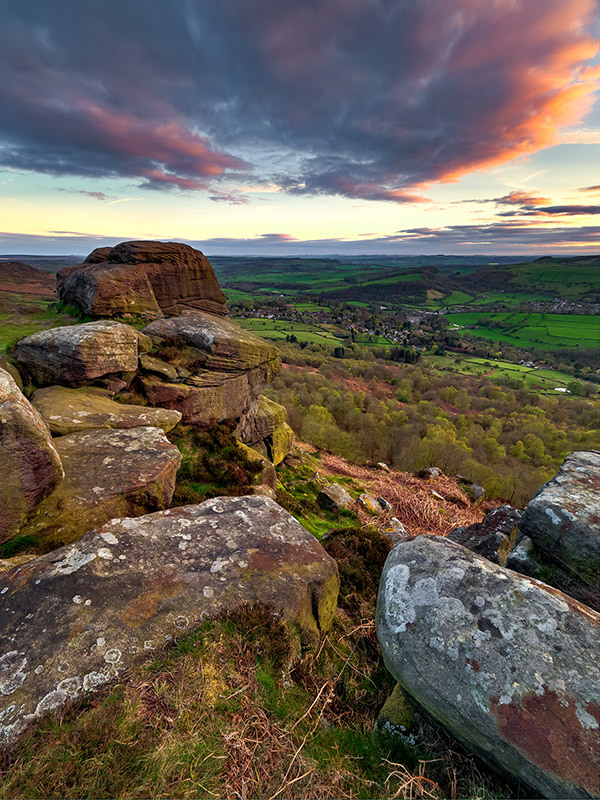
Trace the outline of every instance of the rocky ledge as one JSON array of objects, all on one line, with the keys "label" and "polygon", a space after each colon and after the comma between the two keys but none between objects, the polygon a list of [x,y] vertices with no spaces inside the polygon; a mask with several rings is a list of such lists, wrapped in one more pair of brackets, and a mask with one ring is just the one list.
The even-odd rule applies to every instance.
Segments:
[{"label": "rocky ledge", "polygon": [[336,563],[301,525],[273,501],[264,497],[216,498],[202,504],[164,511],[137,518],[116,519],[89,533],[78,542],[29,561],[0,576],[0,739],[6,743],[13,741],[29,722],[108,682],[141,657],[158,650],[210,618],[243,605],[266,605],[285,620],[295,622],[304,637],[313,638],[330,627],[336,606],[339,583]]}]

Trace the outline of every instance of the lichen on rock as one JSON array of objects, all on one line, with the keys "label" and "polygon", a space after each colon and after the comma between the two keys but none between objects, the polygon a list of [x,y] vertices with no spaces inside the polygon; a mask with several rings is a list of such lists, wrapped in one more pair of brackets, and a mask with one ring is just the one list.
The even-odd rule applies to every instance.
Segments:
[{"label": "lichen on rock", "polygon": [[544,584],[495,565],[459,545],[439,537],[425,535],[397,545],[388,556],[381,578],[376,625],[386,665],[404,689],[432,716],[490,762],[503,768],[546,797],[596,797],[600,793],[598,735],[600,716],[595,688],[600,684],[598,649],[599,615],[586,606]]},{"label": "lichen on rock", "polygon": [[335,609],[339,584],[337,566],[314,537],[276,503],[265,497],[219,497],[198,505],[172,509],[136,518],[118,518],[90,532],[77,542],[27,562],[0,576],[0,737],[5,744],[13,741],[30,721],[118,677],[131,664],[162,649],[179,636],[192,631],[205,620],[244,605],[263,605],[287,621],[297,623],[303,635],[312,639],[330,627]]}]

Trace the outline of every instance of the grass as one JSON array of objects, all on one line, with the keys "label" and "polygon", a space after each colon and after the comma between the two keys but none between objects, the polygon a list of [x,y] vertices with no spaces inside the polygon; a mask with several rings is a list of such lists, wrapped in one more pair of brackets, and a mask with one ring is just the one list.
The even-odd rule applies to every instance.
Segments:
[{"label": "grass", "polygon": [[590,315],[550,314],[534,313],[500,313],[484,314],[480,312],[463,312],[447,315],[449,323],[466,328],[466,333],[500,342],[506,342],[525,349],[536,349],[557,350],[563,348],[585,347],[590,348],[600,345],[600,328],[597,317]]},{"label": "grass", "polygon": [[137,664],[115,684],[65,710],[59,718],[50,714],[37,723],[0,765],[0,794],[3,798],[160,797],[374,798],[513,797],[517,795],[464,752],[460,746],[423,720],[419,726],[419,745],[374,730],[377,713],[395,685],[383,662],[375,633],[373,597],[379,573],[390,542],[342,530],[332,537],[329,550],[339,560],[341,581],[340,604],[331,629],[314,648],[303,649],[296,631],[263,608],[241,608],[206,623],[149,662]]},{"label": "grass", "polygon": [[45,301],[31,300],[22,295],[15,295],[14,304],[11,310],[0,313],[0,352],[8,352],[20,339],[44,329],[75,324],[80,321],[57,309],[56,304]]},{"label": "grass", "polygon": [[310,323],[263,319],[259,318],[249,318],[236,320],[242,327],[255,333],[266,339],[285,340],[287,336],[295,335],[300,342],[316,343],[331,346],[343,345],[344,341],[333,332],[320,325]]}]

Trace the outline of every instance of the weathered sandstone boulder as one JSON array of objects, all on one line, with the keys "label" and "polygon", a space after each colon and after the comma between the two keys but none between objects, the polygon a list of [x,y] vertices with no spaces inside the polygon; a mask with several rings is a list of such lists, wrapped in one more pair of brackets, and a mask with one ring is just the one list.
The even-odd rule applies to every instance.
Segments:
[{"label": "weathered sandstone boulder", "polygon": [[142,377],[141,382],[144,393],[153,406],[169,409],[175,409],[181,413],[185,423],[204,426],[227,420],[235,420],[246,410],[252,398],[253,390],[253,376],[248,373],[222,373],[208,372],[197,378],[197,385],[185,383],[167,383],[154,376]]},{"label": "weathered sandstone boulder", "polygon": [[100,321],[39,331],[19,341],[15,349],[15,357],[34,384],[80,384],[109,374],[134,371],[138,368],[138,351],[139,335],[135,329],[125,324],[113,321]]},{"label": "weathered sandstone boulder", "polygon": [[22,393],[13,379],[5,370],[0,370],[0,543],[15,536],[26,519],[36,506],[57,487],[64,476],[60,458],[52,441],[49,431],[40,415]]},{"label": "weathered sandstone boulder", "polygon": [[173,242],[133,241],[122,243],[112,248],[100,248],[92,252],[83,264],[61,270],[57,277],[57,294],[63,302],[73,304],[86,314],[101,317],[108,317],[129,314],[152,318],[179,313],[185,307],[195,308],[217,314],[226,314],[226,299],[219,287],[211,265],[202,253],[185,244]]},{"label": "weathered sandstone boulder", "polygon": [[180,377],[177,370],[174,366],[163,360],[151,356],[147,354],[142,354],[139,359],[141,372],[157,375],[164,380],[171,381],[177,381]]},{"label": "weathered sandstone boulder", "polygon": [[22,380],[20,374],[17,369],[11,361],[4,355],[0,354],[0,368],[6,372],[8,372],[15,382],[19,390],[23,391],[23,385]]},{"label": "weathered sandstone boulder", "polygon": [[535,792],[550,798],[598,798],[600,787],[598,732],[600,721],[597,693],[600,677],[598,642],[600,615],[551,587],[496,565],[445,538],[423,535],[396,546],[389,554],[381,577],[376,622],[378,636],[386,664],[401,686],[433,717],[486,759],[529,785]]},{"label": "weathered sandstone boulder", "polygon": [[381,531],[383,533],[395,544],[399,542],[404,541],[409,537],[409,534],[404,526],[397,517],[393,516],[382,526]]},{"label": "weathered sandstone boulder", "polygon": [[244,329],[229,319],[198,311],[167,319],[155,320],[142,330],[160,347],[166,346],[179,348],[185,355],[187,363],[181,362],[195,373],[200,373],[204,370],[211,370],[219,372],[235,372],[249,370],[268,364],[272,367],[272,377],[280,368],[279,352],[274,345]]},{"label": "weathered sandstone boulder", "polygon": [[177,508],[137,518],[116,519],[86,534],[81,540],[0,575],[0,739],[10,744],[31,720],[111,681],[138,659],[152,655],[173,640],[194,630],[205,620],[243,605],[267,605],[286,620],[295,621],[306,636],[313,637],[329,628],[335,611],[339,582],[336,564],[312,535],[277,504],[264,496],[211,499],[200,505]]},{"label": "weathered sandstone boulder", "polygon": [[236,434],[244,443],[251,444],[259,442],[271,435],[278,427],[287,422],[287,413],[284,407],[261,394],[253,402],[251,406],[241,419],[236,430]]},{"label": "weathered sandstone boulder", "polygon": [[600,452],[594,451],[574,452],[566,458],[557,475],[542,487],[525,508],[519,527],[522,534],[528,537],[549,557],[588,581],[596,583],[600,569]]},{"label": "weathered sandstone boulder", "polygon": [[120,403],[113,400],[109,391],[97,387],[69,388],[58,386],[52,386],[36,390],[31,397],[32,404],[39,412],[54,435],[64,435],[87,429],[108,428],[156,427],[166,432],[176,426],[181,419],[181,413],[175,410],[145,407]]},{"label": "weathered sandstone boulder", "polygon": [[287,422],[282,422],[265,441],[267,452],[267,456],[276,466],[281,463],[290,452],[293,442],[293,431]]},{"label": "weathered sandstone boulder", "polygon": [[442,470],[438,467],[434,466],[435,467],[428,467],[420,470],[415,473],[415,477],[431,481],[438,477],[442,476],[443,474]]},{"label": "weathered sandstone boulder", "polygon": [[476,523],[469,526],[456,528],[448,535],[448,539],[458,543],[494,562],[505,566],[508,557],[517,539],[519,521],[522,513],[508,505],[502,505],[489,512],[480,523]]},{"label": "weathered sandstone boulder", "polygon": [[255,487],[267,487],[273,490],[277,490],[277,475],[273,463],[267,458],[243,443],[238,441],[237,446],[244,458],[256,466],[257,470],[253,483]]},{"label": "weathered sandstone boulder", "polygon": [[162,431],[153,427],[137,427],[126,430],[97,429],[79,432],[57,438],[53,441],[64,468],[65,477],[59,487],[37,507],[20,531],[35,536],[41,547],[49,549],[75,540],[94,527],[120,516],[136,516],[168,507],[173,494],[176,474],[181,460],[178,448],[169,442]]},{"label": "weathered sandstone boulder", "polygon": [[336,483],[324,486],[317,496],[317,504],[325,510],[334,511],[350,506],[354,502],[352,497],[343,487]]}]

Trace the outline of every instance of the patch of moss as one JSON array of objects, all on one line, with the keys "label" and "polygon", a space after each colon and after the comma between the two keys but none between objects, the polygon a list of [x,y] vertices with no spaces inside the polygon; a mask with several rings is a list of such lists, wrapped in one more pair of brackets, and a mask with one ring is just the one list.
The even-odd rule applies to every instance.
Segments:
[{"label": "patch of moss", "polygon": [[9,558],[19,553],[36,547],[37,543],[36,537],[29,535],[20,535],[0,545],[0,558],[4,559]]}]

